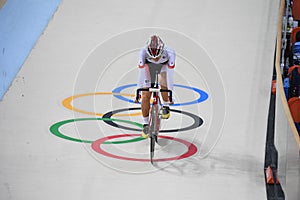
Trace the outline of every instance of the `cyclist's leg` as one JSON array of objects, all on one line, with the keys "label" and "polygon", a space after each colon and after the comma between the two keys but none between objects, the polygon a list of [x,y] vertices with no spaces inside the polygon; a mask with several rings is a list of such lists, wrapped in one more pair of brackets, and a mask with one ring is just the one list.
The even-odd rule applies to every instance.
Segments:
[{"label": "cyclist's leg", "polygon": [[142,96],[141,108],[142,110],[142,115],[144,118],[149,117],[150,104],[151,92],[143,91]]},{"label": "cyclist's leg", "polygon": [[[148,64],[143,65],[145,66],[140,66],[139,68],[138,83],[138,87],[141,88],[147,88],[151,87],[151,76]],[[149,116],[150,100],[151,95],[149,92],[143,91],[142,93],[142,97],[141,108],[143,117],[147,117]],[[145,125],[145,122],[144,123]],[[147,125],[147,122],[146,123]]]},{"label": "cyclist's leg", "polygon": [[[174,68],[168,66],[168,64],[164,64],[161,70],[160,77],[160,84],[162,89],[166,89],[173,90],[173,84]],[[172,104],[174,102],[169,102],[169,99],[168,94],[169,93],[165,92],[161,94],[164,101]]]},{"label": "cyclist's leg", "polygon": [[[167,76],[165,71],[164,71],[160,73],[160,85],[161,89],[165,89],[166,90],[168,89],[167,84]],[[164,102],[168,102],[169,101],[168,92],[161,92],[162,98]]]},{"label": "cyclist's leg", "polygon": [[[149,121],[149,117],[150,103],[151,93],[149,92],[143,91],[142,94],[141,108],[142,112],[143,121],[144,127],[142,132],[142,136],[146,138],[148,133],[147,130],[148,130],[146,126],[148,125]],[[141,88],[149,88],[151,85],[151,76],[148,64],[144,64],[146,65],[139,67],[139,68],[138,87]]]},{"label": "cyclist's leg", "polygon": [[142,96],[141,108],[142,112],[143,120],[143,124],[142,137],[147,138],[148,136],[148,130],[149,118],[150,104],[151,92],[143,91]]},{"label": "cyclist's leg", "polygon": [[[161,95],[162,95],[163,103],[162,111],[161,116],[164,119],[168,119],[170,117],[169,100],[168,92],[162,92]],[[166,91],[168,88],[167,81],[167,77],[166,64],[162,69],[160,75],[160,81],[159,79],[161,89],[165,89]]]}]

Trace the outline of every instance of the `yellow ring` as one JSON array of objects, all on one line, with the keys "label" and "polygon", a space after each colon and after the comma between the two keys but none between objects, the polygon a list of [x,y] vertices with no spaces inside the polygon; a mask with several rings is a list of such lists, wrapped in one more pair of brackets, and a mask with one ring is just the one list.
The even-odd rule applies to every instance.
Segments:
[{"label": "yellow ring", "polygon": [[[136,95],[130,94],[117,93],[107,92],[96,92],[94,93],[90,93],[82,94],[71,96],[63,100],[62,105],[68,109],[73,111],[85,114],[92,115],[101,116],[101,117],[105,114],[99,113],[91,112],[83,110],[81,110],[72,106],[71,103],[74,99],[86,96],[99,95],[119,95],[133,97]],[[136,116],[141,115],[141,112],[135,112],[137,113],[125,114],[117,114],[113,116]]]}]

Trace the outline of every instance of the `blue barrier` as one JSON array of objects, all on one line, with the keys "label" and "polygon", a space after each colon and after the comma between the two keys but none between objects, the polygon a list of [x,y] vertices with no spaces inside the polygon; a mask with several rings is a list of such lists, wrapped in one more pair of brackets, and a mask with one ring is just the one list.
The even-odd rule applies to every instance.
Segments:
[{"label": "blue barrier", "polygon": [[0,100],[1,100],[18,72],[28,56],[31,50],[44,30],[52,16],[62,0],[49,0],[45,1],[41,0],[7,0],[7,1],[0,10]]}]

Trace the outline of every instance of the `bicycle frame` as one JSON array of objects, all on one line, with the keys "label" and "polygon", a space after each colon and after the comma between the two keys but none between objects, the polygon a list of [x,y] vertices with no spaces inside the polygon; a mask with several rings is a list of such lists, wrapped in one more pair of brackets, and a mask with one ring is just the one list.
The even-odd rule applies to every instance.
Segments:
[{"label": "bicycle frame", "polygon": [[[150,136],[154,134],[156,136],[157,136],[160,128],[160,116],[159,112],[161,105],[160,97],[159,96],[159,92],[160,90],[156,88],[151,88],[150,87],[149,92],[153,92],[153,101],[150,114],[150,120],[149,124],[150,132],[149,131]],[[155,137],[156,142],[157,141],[157,137]]]},{"label": "bicycle frame", "polygon": [[[138,102],[139,98],[139,94],[141,91],[145,91],[152,92],[152,98],[153,100],[150,111],[151,109],[150,115],[151,113],[150,119],[150,120],[152,119],[151,116],[154,114],[151,112],[155,111],[157,114],[154,115],[160,116],[159,115],[159,107],[162,105],[161,102],[159,95],[160,92],[168,92],[169,94],[169,98],[171,102],[172,100],[172,91],[170,90],[161,89],[157,88],[139,88],[138,90],[137,88],[137,92],[136,99]],[[157,134],[159,131],[160,130],[156,130]]]}]

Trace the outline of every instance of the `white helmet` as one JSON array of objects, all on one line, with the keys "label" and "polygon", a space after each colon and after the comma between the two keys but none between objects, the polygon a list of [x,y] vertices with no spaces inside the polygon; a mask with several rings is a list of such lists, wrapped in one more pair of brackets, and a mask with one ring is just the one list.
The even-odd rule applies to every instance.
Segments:
[{"label": "white helmet", "polygon": [[162,54],[164,47],[164,43],[161,38],[157,35],[152,35],[149,39],[147,43],[146,49],[147,53],[150,57],[156,59],[154,58],[158,58]]}]

